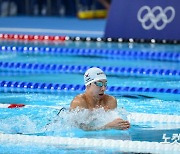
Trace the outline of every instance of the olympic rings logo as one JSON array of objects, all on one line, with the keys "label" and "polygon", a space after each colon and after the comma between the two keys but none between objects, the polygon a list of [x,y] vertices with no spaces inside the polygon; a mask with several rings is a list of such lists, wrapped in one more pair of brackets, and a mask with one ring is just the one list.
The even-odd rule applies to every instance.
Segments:
[{"label": "olympic rings logo", "polygon": [[[173,21],[173,20],[175,16],[175,11],[173,7],[169,6],[167,7],[163,10],[160,6],[155,6],[151,11],[151,8],[148,6],[144,6],[140,8],[137,14],[137,19],[141,22],[142,26],[145,30],[148,30],[154,27],[156,30],[160,30],[164,29],[167,24]],[[168,18],[168,14],[167,16],[168,11],[170,12],[170,16]]]}]

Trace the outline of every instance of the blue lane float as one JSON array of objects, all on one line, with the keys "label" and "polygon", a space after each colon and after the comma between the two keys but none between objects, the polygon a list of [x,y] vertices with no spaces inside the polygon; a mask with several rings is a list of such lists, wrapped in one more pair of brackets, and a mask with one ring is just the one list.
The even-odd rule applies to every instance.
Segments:
[{"label": "blue lane float", "polygon": [[[85,90],[85,86],[84,85],[76,84],[67,84],[49,83],[39,83],[31,82],[13,81],[0,81],[0,91],[3,92],[37,92],[41,93],[48,92],[52,93],[61,92],[82,92]],[[180,94],[180,89],[176,88],[159,88],[141,87],[130,87],[112,86],[108,86],[107,88],[107,92],[110,93],[116,94],[127,93],[154,93],[173,94],[177,95]]]},{"label": "blue lane float", "polygon": [[[77,65],[73,65],[53,64],[45,64],[31,63],[11,62],[0,62],[0,70],[3,71],[8,72],[26,72],[45,73],[49,72],[54,73],[83,73],[91,66]],[[122,75],[141,76],[154,76],[159,77],[157,76],[164,77],[180,77],[180,70],[163,69],[159,69],[153,68],[154,69],[148,68],[139,68],[133,67],[135,68],[129,67],[121,67],[103,66],[96,66],[102,69],[107,75]]]},{"label": "blue lane float", "polygon": [[179,52],[161,51],[140,51],[132,50],[112,49],[85,49],[73,48],[53,47],[36,47],[30,46],[32,47],[24,46],[0,46],[0,52],[16,52],[26,54],[39,54],[44,55],[42,54],[55,55],[74,55],[91,56],[95,56],[113,58],[121,58],[140,59],[156,60],[167,61],[175,61],[179,62],[180,60],[180,54]]}]

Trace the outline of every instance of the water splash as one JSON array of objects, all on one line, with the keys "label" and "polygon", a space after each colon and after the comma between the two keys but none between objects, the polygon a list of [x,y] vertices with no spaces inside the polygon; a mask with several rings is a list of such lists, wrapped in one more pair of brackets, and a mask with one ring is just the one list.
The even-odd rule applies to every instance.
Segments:
[{"label": "water splash", "polygon": [[[72,111],[66,110],[62,110],[59,115],[55,115],[58,113],[57,110],[53,109],[41,110],[43,109],[34,109],[30,112],[27,112],[27,109],[23,109],[19,110],[18,109],[19,113],[12,117],[4,117],[4,119],[0,120],[1,125],[0,130],[1,132],[8,133],[18,134],[41,135],[65,136],[68,136],[73,137],[74,135],[77,131],[75,130],[82,131],[79,125],[84,124],[90,126],[90,127],[99,128],[114,120],[115,119],[120,117],[125,120],[127,119],[127,112],[123,109],[119,109],[106,111],[102,108],[100,108],[92,110],[86,110],[88,109],[81,110],[77,108],[77,109]],[[20,114],[25,114],[23,115],[18,115]],[[11,112],[8,113],[11,114]]]},{"label": "water splash", "polygon": [[67,110],[61,111],[60,115],[56,117],[54,121],[49,124],[46,128],[46,130],[50,131],[54,130],[53,131],[58,128],[62,130],[70,130],[74,128],[79,128],[82,124],[87,125],[91,127],[98,128],[102,127],[108,123],[120,117],[121,118],[125,120],[127,120],[127,113],[124,109],[120,109],[112,110],[105,111],[104,108],[100,108],[92,110],[89,110],[85,109],[81,110],[78,108],[72,111]]},{"label": "water splash", "polygon": [[2,132],[14,134],[15,134],[32,133],[37,131],[36,123],[35,123],[27,116],[24,115],[20,116],[16,116],[9,118],[8,118],[1,120],[1,124],[0,131]]}]

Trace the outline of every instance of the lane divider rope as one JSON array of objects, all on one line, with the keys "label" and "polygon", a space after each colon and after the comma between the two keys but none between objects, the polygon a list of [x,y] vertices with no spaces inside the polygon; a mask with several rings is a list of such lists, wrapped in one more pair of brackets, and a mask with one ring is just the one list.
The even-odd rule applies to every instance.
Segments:
[{"label": "lane divider rope", "polygon": [[62,137],[46,136],[37,136],[33,135],[29,136],[29,135],[9,134],[0,134],[0,143],[2,144],[6,143],[17,144],[26,144],[24,145],[31,144],[35,144],[57,146],[61,146],[63,145],[67,147],[69,146],[79,148],[83,147],[82,148],[86,147],[91,148],[101,148],[105,149],[109,148],[119,150],[125,152],[146,153],[158,153],[167,154],[171,153],[172,154],[176,154],[180,152],[180,149],[178,144],[169,144],[161,142],[154,142],[140,141],[120,140],[105,139],[85,138]]},{"label": "lane divider rope", "polygon": [[58,41],[62,42],[66,40],[67,38],[64,36],[57,36],[41,35],[32,35],[16,34],[0,34],[0,39],[3,40],[11,40],[18,41],[16,40],[21,41],[30,41],[28,42],[33,41],[52,41],[50,42],[54,41]]},{"label": "lane divider rope", "polygon": [[167,44],[165,43],[174,44],[179,44],[180,42],[180,40],[168,40],[162,39],[164,40],[147,39],[127,38],[114,38],[106,37],[108,38],[96,37],[98,38],[92,37],[81,37],[61,36],[43,35],[39,35],[15,34],[0,34],[0,39],[3,40],[26,41],[40,41],[38,42],[46,41],[50,41],[50,42],[59,40],[62,41],[69,41],[67,40],[76,41],[85,41],[102,42],[116,42],[120,43],[124,42],[135,43],[133,42],[142,43],[160,43]]},{"label": "lane divider rope", "polygon": [[[52,93],[59,92],[81,92],[85,90],[85,86],[84,85],[76,84],[65,84],[47,83],[40,83],[30,82],[12,81],[0,81],[0,91],[7,92],[41,92],[48,92]],[[180,89],[176,88],[159,88],[141,87],[130,87],[112,86],[108,86],[107,88],[107,92],[109,93],[120,94],[124,92],[133,93],[151,93],[176,94],[180,94]]]},{"label": "lane divider rope", "polygon": [[[44,64],[32,63],[14,62],[0,62],[0,70],[3,71],[8,71],[27,72],[45,72],[64,73],[84,73],[90,66],[77,65],[73,65],[53,64]],[[141,68],[123,67],[103,66],[96,66],[100,68],[109,75],[126,75],[145,76],[154,76],[159,77],[157,76],[163,77],[161,76],[170,77],[179,77],[180,75],[180,70],[162,69]]]},{"label": "lane divider rope", "polygon": [[145,123],[149,122],[150,123],[172,123],[179,124],[179,129],[180,127],[180,116],[176,115],[169,115],[157,114],[137,113],[130,112],[127,118],[128,118],[128,120],[132,123],[143,123],[141,122]]},{"label": "lane divider rope", "polygon": [[9,109],[18,108],[47,108],[58,109],[59,110],[63,108],[62,106],[56,106],[42,105],[32,105],[20,104],[16,104],[12,103],[14,104],[0,104],[0,108],[11,108]]},{"label": "lane divider rope", "polygon": [[92,56],[96,56],[112,58],[121,58],[140,59],[157,60],[168,61],[180,61],[180,54],[179,52],[159,51],[143,51],[115,49],[100,49],[74,48],[54,47],[42,47],[24,46],[0,46],[0,52],[16,52],[26,54],[37,54],[61,55],[75,55]]}]

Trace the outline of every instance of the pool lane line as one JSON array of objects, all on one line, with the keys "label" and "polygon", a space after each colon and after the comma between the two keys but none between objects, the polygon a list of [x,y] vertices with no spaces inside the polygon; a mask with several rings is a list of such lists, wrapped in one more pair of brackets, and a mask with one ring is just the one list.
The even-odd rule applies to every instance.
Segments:
[{"label": "pool lane line", "polygon": [[[131,112],[127,112],[127,120],[132,123],[156,123],[160,124],[165,123],[175,124],[179,124],[179,129],[180,127],[180,115],[175,115],[159,114],[153,114],[145,113]],[[4,109],[10,108],[8,109],[21,108],[48,108],[60,110],[64,108],[65,107],[59,106],[53,106],[37,105],[33,105],[17,104],[0,104],[0,108],[6,108]]]},{"label": "pool lane line", "polygon": [[45,146],[45,145],[50,146],[63,146],[68,147],[68,146],[76,148],[83,148],[87,147],[89,148],[112,149],[119,150],[125,152],[129,152],[148,153],[152,153],[167,154],[171,153],[172,154],[176,154],[180,153],[179,143],[174,144],[170,144],[162,142],[157,142],[137,141],[123,140],[103,139],[88,138],[68,137],[44,136],[26,135],[14,134],[0,134],[0,143],[3,144],[5,143],[18,144],[22,145],[25,144],[25,146],[29,144],[37,144]]},{"label": "pool lane line", "polygon": [[[77,84],[67,84],[49,83],[42,83],[32,82],[14,81],[8,81],[2,80],[4,81],[0,81],[0,91],[3,92],[23,92],[50,93],[69,92],[79,93],[85,90],[85,85]],[[177,95],[177,97],[180,93],[180,89],[178,88],[159,88],[151,87],[153,88],[147,87],[132,87],[126,86],[128,87],[116,86],[108,86],[106,91],[107,93],[116,94],[130,93],[134,94],[139,93],[146,93],[153,94],[151,93],[157,94],[155,93],[162,94],[173,94],[173,96]]]},{"label": "pool lane line", "polygon": [[120,49],[97,49],[81,48],[77,48],[57,47],[48,47],[26,46],[0,46],[0,52],[5,53],[19,53],[23,54],[48,55],[68,55],[81,56],[91,56],[106,57],[112,59],[120,59],[124,58],[135,59],[152,60],[167,61],[172,61],[179,62],[180,60],[180,54],[179,52],[161,51],[146,51],[136,50],[128,49],[130,50]]},{"label": "pool lane line", "polygon": [[[21,40],[28,41],[41,41],[43,40],[38,38],[42,38],[44,36],[51,37],[54,35],[32,35],[30,36],[35,36],[35,40],[34,38],[29,40],[29,39],[26,38],[30,35],[27,34],[28,32],[38,33],[51,33],[56,35],[60,33],[65,35],[70,34],[68,35],[76,34],[76,37],[68,36],[67,35],[65,40],[67,41],[71,40],[72,41],[82,41],[105,42],[113,42],[120,43],[124,42],[131,43],[149,43],[153,44],[157,43],[164,44],[180,44],[180,40],[168,40],[162,39],[164,40],[147,39],[127,38],[114,38],[106,37],[108,38],[103,37],[104,32],[100,31],[89,31],[65,30],[39,29],[12,28],[0,28],[0,31],[9,32],[7,33],[1,33],[0,35],[0,39],[4,40],[8,40],[23,41]],[[12,34],[12,32],[21,32],[27,33],[25,34]],[[90,35],[92,36],[90,37],[79,37],[79,35]],[[95,35],[95,37],[94,37],[91,35]],[[96,37],[97,35],[101,37]],[[10,33],[11,31],[11,35]],[[24,37],[25,36],[27,37]]]},{"label": "pool lane line", "polygon": [[0,108],[11,108],[9,109],[18,108],[47,108],[58,109],[59,110],[63,108],[64,107],[59,106],[55,106],[41,105],[29,105],[16,103],[8,104],[0,103]]},{"label": "pool lane line", "polygon": [[[35,63],[15,62],[1,62],[0,60],[0,69],[1,71],[10,72],[21,72],[28,73],[26,72],[33,73],[79,73],[81,74],[91,67],[92,66],[82,65],[69,65],[61,64],[41,63]],[[126,67],[108,66],[96,66],[101,69],[108,75],[112,75],[119,76],[117,75],[134,76],[144,76],[165,77],[180,77],[180,70],[172,69],[145,68],[141,67]]]},{"label": "pool lane line", "polygon": [[[180,130],[180,115],[173,115],[161,114],[157,114],[143,113],[133,112],[129,112],[129,115],[128,113],[127,118],[130,122],[131,123],[157,123],[155,124],[167,123],[178,124],[179,127],[178,127]],[[164,129],[166,129],[165,127]]]},{"label": "pool lane line", "polygon": [[64,40],[68,40],[69,37],[65,36],[60,36],[54,35],[56,36],[40,35],[31,35],[15,34],[0,34],[0,40],[5,40],[18,42],[17,41],[23,42],[21,41],[26,42],[30,42],[28,43],[35,42],[57,42],[55,43],[61,42],[59,43],[66,41]]}]

